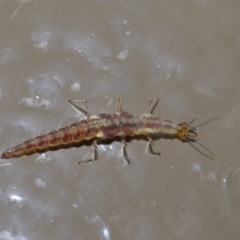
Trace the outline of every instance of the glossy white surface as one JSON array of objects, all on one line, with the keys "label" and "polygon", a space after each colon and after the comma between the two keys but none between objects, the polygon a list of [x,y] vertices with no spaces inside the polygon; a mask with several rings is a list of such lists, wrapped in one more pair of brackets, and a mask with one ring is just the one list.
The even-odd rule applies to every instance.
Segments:
[{"label": "glossy white surface", "polygon": [[111,1],[105,0],[65,1],[0,1],[0,145],[0,152],[21,142],[83,118],[69,106],[66,99],[89,99],[92,113],[115,112],[118,92],[122,93],[123,109],[130,113],[139,114],[146,112],[149,101],[159,96],[160,100],[154,114],[176,122],[189,121],[201,112],[218,108],[220,112],[201,118],[198,123],[217,116],[221,118],[200,127],[200,141],[215,154],[215,161],[208,159],[188,145],[175,140],[160,140],[155,143],[162,153],[161,157],[145,153],[146,142],[136,140],[129,143],[128,149],[132,164],[128,165],[120,156],[121,143],[116,142],[99,146],[99,161],[78,166],[77,162],[88,152],[89,147],[74,148],[14,159],[0,161],[0,239],[179,239],[210,240],[237,239],[240,233],[240,160],[240,133],[240,75],[239,60],[240,42],[239,23],[240,9],[237,1]]}]

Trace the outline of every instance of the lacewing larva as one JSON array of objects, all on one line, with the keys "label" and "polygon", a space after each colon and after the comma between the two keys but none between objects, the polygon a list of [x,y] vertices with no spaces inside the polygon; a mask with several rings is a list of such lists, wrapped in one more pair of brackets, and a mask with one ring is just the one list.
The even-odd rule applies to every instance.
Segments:
[{"label": "lacewing larva", "polygon": [[44,135],[41,135],[4,151],[1,156],[2,159],[16,158],[24,155],[28,155],[45,152],[49,150],[58,149],[71,146],[86,140],[93,140],[92,148],[90,152],[81,159],[79,163],[92,161],[86,159],[89,155],[95,153],[94,156],[96,156],[97,147],[99,142],[106,140],[110,140],[119,137],[122,143],[122,153],[130,165],[130,161],[128,157],[126,137],[143,136],[148,140],[148,146],[150,147],[151,151],[160,156],[160,152],[154,144],[152,138],[155,136],[163,136],[166,138],[176,138],[184,142],[196,142],[213,156],[211,152],[198,141],[199,134],[196,126],[190,126],[198,117],[211,111],[206,112],[198,116],[188,123],[185,122],[176,124],[168,120],[163,120],[158,117],[154,117],[152,113],[159,99],[152,100],[149,104],[147,113],[140,116],[132,115],[122,110],[121,96],[119,93],[117,108],[117,112],[113,114],[107,114],[103,113],[98,115],[90,115],[89,104],[87,100],[68,100],[69,103],[79,111],[81,109],[73,102],[84,102],[86,106],[86,111],[87,119],[81,121],[48,133]]}]

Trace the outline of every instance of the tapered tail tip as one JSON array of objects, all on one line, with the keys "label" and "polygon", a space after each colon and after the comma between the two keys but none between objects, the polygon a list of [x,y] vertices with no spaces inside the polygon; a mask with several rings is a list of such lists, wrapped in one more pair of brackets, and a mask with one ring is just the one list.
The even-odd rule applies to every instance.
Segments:
[{"label": "tapered tail tip", "polygon": [[1,155],[1,159],[6,159],[10,158],[9,153],[8,155],[9,152],[8,151],[4,151]]}]

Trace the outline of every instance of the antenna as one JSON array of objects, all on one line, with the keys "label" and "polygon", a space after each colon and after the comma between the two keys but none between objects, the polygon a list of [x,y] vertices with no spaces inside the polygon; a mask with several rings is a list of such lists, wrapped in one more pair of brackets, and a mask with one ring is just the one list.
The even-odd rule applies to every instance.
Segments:
[{"label": "antenna", "polygon": [[192,124],[195,120],[204,115],[209,113],[218,111],[220,110],[215,109],[214,110],[210,110],[202,113],[198,115],[194,118],[187,124],[188,126]]}]

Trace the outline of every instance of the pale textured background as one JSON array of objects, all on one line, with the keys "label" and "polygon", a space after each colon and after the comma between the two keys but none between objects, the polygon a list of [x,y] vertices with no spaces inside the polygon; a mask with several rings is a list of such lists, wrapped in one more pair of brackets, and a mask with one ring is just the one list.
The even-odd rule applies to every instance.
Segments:
[{"label": "pale textured background", "polygon": [[65,100],[70,99],[86,99],[90,101],[92,113],[115,112],[118,91],[122,93],[124,110],[134,114],[145,113],[150,100],[158,96],[160,100],[154,114],[177,122],[188,121],[198,114],[216,108],[221,111],[201,118],[198,123],[217,116],[221,118],[200,128],[200,141],[216,154],[214,162],[203,156],[188,145],[176,140],[160,140],[155,143],[162,152],[162,157],[145,153],[146,141],[132,141],[128,147],[132,165],[128,165],[120,156],[121,143],[117,142],[99,147],[99,161],[78,166],[77,162],[90,149],[86,146],[10,160],[0,160],[0,239],[139,239],[159,239],[210,240],[238,239],[240,234],[240,96],[240,30],[240,2],[232,0],[193,0],[173,1],[155,0],[113,1],[101,0],[63,1],[1,0],[0,8],[0,151],[4,150],[23,141],[78,120],[83,117],[75,112]]}]

